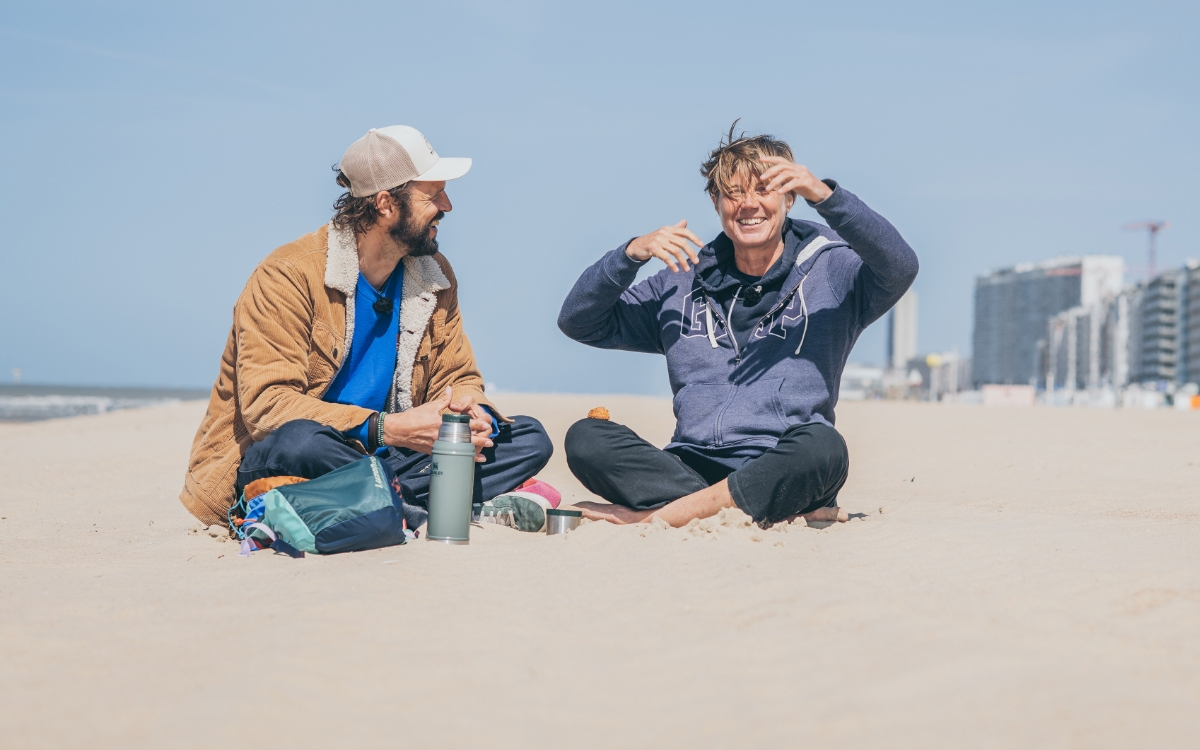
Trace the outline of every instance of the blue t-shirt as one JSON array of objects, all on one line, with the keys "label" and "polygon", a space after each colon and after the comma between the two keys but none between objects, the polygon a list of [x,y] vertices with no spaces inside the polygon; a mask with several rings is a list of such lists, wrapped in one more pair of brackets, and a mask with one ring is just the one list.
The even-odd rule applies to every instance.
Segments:
[{"label": "blue t-shirt", "polygon": [[[401,292],[403,284],[404,266],[401,261],[379,291],[376,291],[360,272],[355,294],[354,336],[342,366],[323,398],[327,402],[359,406],[377,411],[383,410],[393,383],[396,365]],[[366,444],[368,421],[346,432],[347,436]],[[382,300],[379,307],[387,312],[378,312],[375,307]]]},{"label": "blue t-shirt", "polygon": [[[342,366],[322,399],[327,402],[358,406],[376,411],[384,410],[394,380],[398,343],[398,324],[405,266],[400,261],[380,291],[376,291],[360,272],[355,293],[354,336]],[[365,446],[369,444],[368,428],[370,419],[344,433],[347,437],[358,440]],[[391,300],[389,312],[376,312],[375,305],[381,300]],[[498,422],[493,414],[493,438],[498,434]],[[385,302],[380,304],[381,309],[388,308]]]}]

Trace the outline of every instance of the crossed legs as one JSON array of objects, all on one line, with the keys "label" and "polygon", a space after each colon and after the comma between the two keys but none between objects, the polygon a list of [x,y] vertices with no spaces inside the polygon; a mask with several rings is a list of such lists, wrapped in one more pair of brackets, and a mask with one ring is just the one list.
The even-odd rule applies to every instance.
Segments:
[{"label": "crossed legs", "polygon": [[654,447],[625,426],[605,420],[585,419],[570,427],[564,444],[569,468],[587,489],[607,500],[609,504],[584,502],[577,504],[586,517],[618,523],[645,522],[656,515],[673,526],[683,526],[691,520],[717,514],[722,508],[739,507],[763,526],[800,517],[813,521],[846,521],[847,513],[836,506],[836,497],[848,475],[848,455],[844,441],[834,429],[823,424],[797,425],[786,431],[775,446],[719,479],[710,462],[699,467],[704,474],[674,454]]}]

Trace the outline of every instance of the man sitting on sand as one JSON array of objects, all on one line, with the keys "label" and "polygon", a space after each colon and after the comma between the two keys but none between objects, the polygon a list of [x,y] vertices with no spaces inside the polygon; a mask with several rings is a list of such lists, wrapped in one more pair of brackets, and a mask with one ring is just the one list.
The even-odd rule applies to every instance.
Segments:
[{"label": "man sitting on sand", "polygon": [[[656,516],[676,527],[736,505],[762,526],[802,516],[813,521],[847,520],[835,501],[849,470],[846,444],[833,425],[840,377],[850,351],[861,332],[898,301],[917,276],[918,258],[892,225],[832,180],[820,181],[805,167],[795,163],[789,145],[766,135],[733,139],[733,130],[700,169],[725,232],[706,245],[682,222],[632,240],[610,252],[583,273],[563,304],[558,326],[572,339],[595,347],[666,354],[677,425],[672,442],[660,451],[625,426],[603,419],[587,418],[570,427],[564,444],[569,467],[583,485],[612,504],[581,503],[586,517],[620,523],[645,522]],[[797,195],[805,199],[831,226],[786,217]],[[639,268],[653,257],[670,267],[631,288]]]},{"label": "man sitting on sand", "polygon": [[487,398],[460,316],[455,275],[436,242],[439,221],[453,208],[444,187],[468,171],[471,159],[440,158],[421,133],[403,125],[372,130],[349,147],[341,161],[336,182],[349,190],[336,201],[330,224],[274,251],[255,269],[234,308],[233,323],[209,406],[195,439],[181,499],[186,508],[205,524],[225,524],[227,511],[249,482],[271,476],[316,477],[377,451],[405,489],[410,529],[422,522],[428,494],[430,454],[445,410],[468,415],[476,449],[475,502],[480,502],[518,487],[546,465],[553,447],[540,423],[529,417],[502,418]]}]

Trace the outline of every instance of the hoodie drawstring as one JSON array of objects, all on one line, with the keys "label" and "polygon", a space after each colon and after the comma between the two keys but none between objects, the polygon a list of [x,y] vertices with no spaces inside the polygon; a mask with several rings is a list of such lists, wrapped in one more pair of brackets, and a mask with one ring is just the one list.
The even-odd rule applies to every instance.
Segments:
[{"label": "hoodie drawstring", "polygon": [[728,313],[727,314],[727,319],[732,323],[733,317],[734,309],[738,300],[740,293],[744,287],[739,286],[734,295],[731,301]]},{"label": "hoodie drawstring", "polygon": [[709,340],[713,349],[719,349],[715,333],[713,317],[711,311],[711,301],[706,299],[705,302],[706,326],[708,337]]}]

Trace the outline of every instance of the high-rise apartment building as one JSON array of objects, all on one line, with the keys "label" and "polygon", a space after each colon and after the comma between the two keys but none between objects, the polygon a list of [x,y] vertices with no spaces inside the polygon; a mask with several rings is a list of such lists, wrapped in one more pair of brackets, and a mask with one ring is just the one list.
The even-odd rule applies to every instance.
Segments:
[{"label": "high-rise apartment building", "polygon": [[1124,289],[1109,301],[1104,308],[1104,337],[1101,342],[1104,349],[1103,356],[1109,364],[1109,377],[1104,384],[1115,388],[1122,388],[1130,382],[1131,368],[1130,353],[1135,346],[1140,348],[1140,309],[1142,290],[1140,286],[1131,286]]},{"label": "high-rise apartment building", "polygon": [[1114,384],[1119,388],[1139,380],[1140,375],[1143,332],[1142,324],[1143,320],[1142,312],[1146,286],[1142,281],[1123,290],[1119,296],[1125,305],[1127,312],[1125,335],[1125,352],[1126,368],[1123,377]]},{"label": "high-rise apartment building", "polygon": [[1183,319],[1185,335],[1181,337],[1185,351],[1186,370],[1183,374],[1183,382],[1200,383],[1200,261],[1191,261],[1185,268],[1186,275],[1185,304],[1183,308]]},{"label": "high-rise apartment building", "polygon": [[1200,263],[1192,260],[1183,267],[1164,271],[1152,279],[1137,285],[1137,314],[1131,318],[1128,347],[1130,365],[1129,382],[1148,384],[1183,384],[1200,382]]},{"label": "high-rise apartment building", "polygon": [[1122,387],[1129,382],[1129,335],[1134,315],[1139,311],[1136,306],[1131,309],[1129,289],[1118,294],[1110,295],[1089,307],[1079,306],[1050,317],[1047,334],[1045,385],[1046,390],[1088,391]]},{"label": "high-rise apartment building", "polygon": [[918,294],[910,288],[895,305],[889,315],[889,324],[887,328],[887,367],[893,370],[904,370],[909,360],[917,356],[918,348]]},{"label": "high-rise apartment building", "polygon": [[1118,389],[1133,384],[1167,389],[1200,381],[1200,264],[1192,261],[1186,267],[1166,270],[1149,280],[1127,287],[1117,294],[1106,297],[1095,305],[1075,307],[1052,316],[1048,323],[1045,386],[1048,390],[1074,390]]},{"label": "high-rise apartment building", "polygon": [[[1047,321],[1062,312],[1077,307],[1091,308],[1121,291],[1124,272],[1123,258],[1112,256],[1085,256],[1060,258],[1035,264],[1024,264],[986,274],[976,279],[973,348],[973,380],[975,384],[1018,384],[1043,385],[1050,358]],[[1073,368],[1072,377],[1079,378],[1078,368]]]},{"label": "high-rise apartment building", "polygon": [[1186,373],[1180,368],[1186,369],[1186,354],[1183,350],[1186,331],[1186,322],[1182,314],[1185,310],[1187,279],[1187,269],[1170,269],[1159,274],[1145,284],[1141,298],[1139,347],[1131,353],[1137,368],[1131,375],[1131,381],[1144,383],[1163,382],[1167,383],[1186,380]]}]

